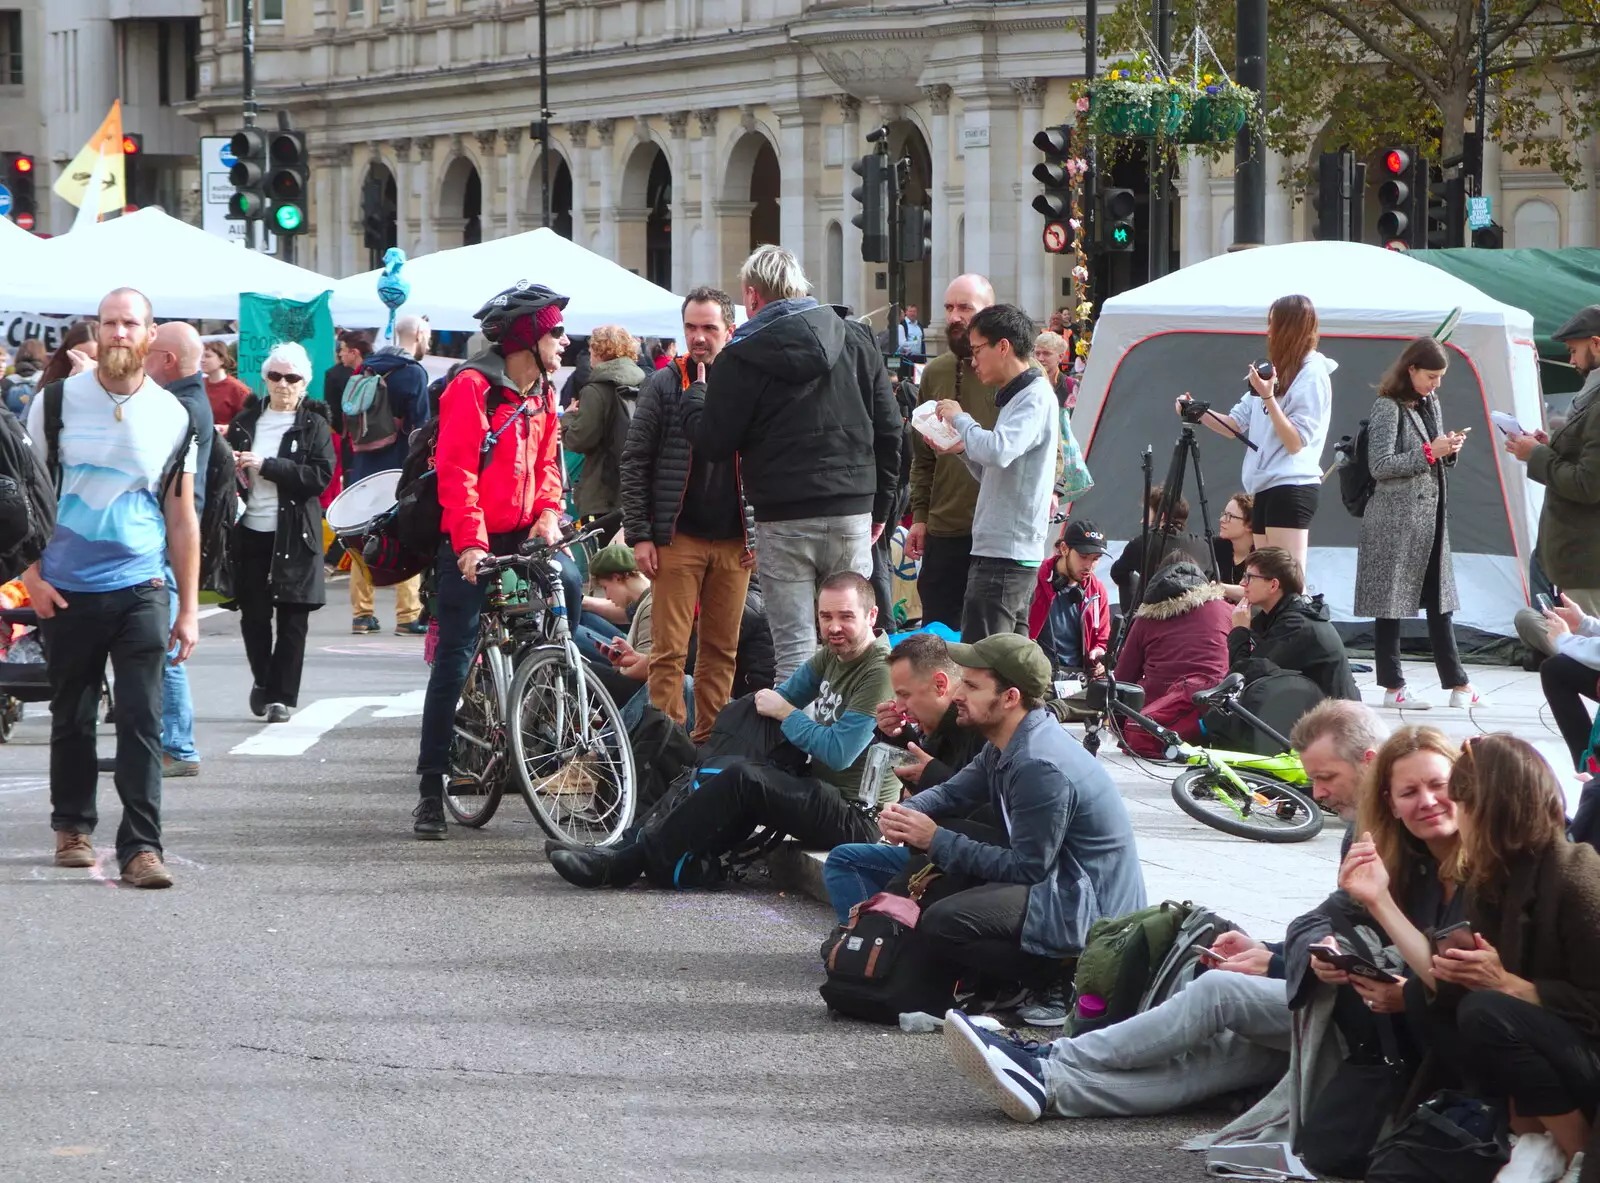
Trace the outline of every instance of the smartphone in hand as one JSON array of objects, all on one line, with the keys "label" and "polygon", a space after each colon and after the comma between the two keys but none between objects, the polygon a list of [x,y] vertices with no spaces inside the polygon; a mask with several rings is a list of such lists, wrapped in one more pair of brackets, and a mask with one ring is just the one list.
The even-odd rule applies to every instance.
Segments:
[{"label": "smartphone in hand", "polygon": [[1553,611],[1554,607],[1553,601],[1549,595],[1542,593],[1535,594],[1535,603],[1538,609],[1542,612],[1549,612]]},{"label": "smartphone in hand", "polygon": [[1436,954],[1442,954],[1449,949],[1458,949],[1466,951],[1477,949],[1475,934],[1469,921],[1462,921],[1456,924],[1437,930],[1433,934],[1433,943]]}]

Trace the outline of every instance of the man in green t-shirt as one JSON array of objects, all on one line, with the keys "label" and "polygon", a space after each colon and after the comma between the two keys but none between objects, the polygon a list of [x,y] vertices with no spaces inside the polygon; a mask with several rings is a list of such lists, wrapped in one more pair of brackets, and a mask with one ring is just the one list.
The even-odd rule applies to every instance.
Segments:
[{"label": "man in green t-shirt", "polygon": [[776,690],[760,690],[753,696],[755,711],[777,723],[784,739],[809,757],[804,773],[796,775],[762,761],[737,759],[700,770],[700,787],[634,843],[614,848],[556,848],[548,851],[552,866],[567,881],[579,887],[627,886],[650,865],[671,868],[688,855],[719,855],[737,847],[759,826],[791,836],[807,847],[829,849],[840,844],[876,841],[876,828],[860,797],[859,782],[874,729],[876,705],[891,696],[887,639],[873,635],[877,609],[870,581],[847,570],[824,579],[817,596],[817,617],[824,645]]}]

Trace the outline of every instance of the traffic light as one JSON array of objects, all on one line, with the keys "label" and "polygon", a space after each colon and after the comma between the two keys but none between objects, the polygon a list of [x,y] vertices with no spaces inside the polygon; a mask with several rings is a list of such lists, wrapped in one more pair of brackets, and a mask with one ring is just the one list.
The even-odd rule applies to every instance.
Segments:
[{"label": "traffic light", "polygon": [[852,189],[852,196],[860,205],[860,212],[852,216],[851,221],[862,233],[862,259],[867,262],[887,263],[889,255],[889,228],[887,222],[887,200],[888,166],[886,158],[880,154],[874,153],[863,157],[850,167],[862,180],[862,184]]},{"label": "traffic light", "polygon": [[1319,158],[1317,187],[1312,196],[1316,218],[1314,229],[1316,239],[1324,241],[1349,241],[1359,237],[1359,228],[1353,221],[1353,198],[1355,194],[1356,167],[1354,154],[1347,150],[1335,153],[1322,153]]},{"label": "traffic light", "polygon": [[1072,154],[1072,126],[1063,124],[1040,131],[1033,139],[1034,146],[1044,154],[1044,161],[1034,166],[1032,176],[1043,185],[1045,192],[1033,198],[1032,207],[1045,218],[1047,223],[1060,223],[1064,226],[1071,214],[1071,177],[1066,165]]},{"label": "traffic light", "polygon": [[35,158],[25,153],[7,153],[3,155],[4,169],[2,181],[11,194],[10,219],[24,229],[32,229],[36,213],[35,168]]},{"label": "traffic light", "polygon": [[900,259],[902,263],[920,262],[932,256],[932,216],[927,207],[907,202],[901,205],[899,211]]},{"label": "traffic light", "polygon": [[1418,185],[1417,176],[1419,162],[1415,149],[1391,148],[1383,154],[1381,165],[1382,178],[1378,191],[1380,210],[1377,226],[1384,247],[1393,250],[1408,250],[1415,244],[1417,232],[1416,199],[1419,187],[1425,195],[1426,184]]},{"label": "traffic light", "polygon": [[1104,249],[1113,252],[1132,252],[1135,246],[1135,227],[1134,220],[1137,201],[1133,190],[1122,188],[1106,188],[1102,195],[1104,215],[1100,222],[1104,227]]},{"label": "traffic light", "polygon": [[308,160],[304,133],[290,130],[280,130],[271,135],[269,145],[269,166],[265,188],[271,211],[269,219],[273,232],[280,235],[299,235],[309,232],[307,212],[308,180]]},{"label": "traffic light", "polygon": [[1462,247],[1465,229],[1465,177],[1458,176],[1443,182],[1430,181],[1427,202],[1427,249],[1438,249]]},{"label": "traffic light", "polygon": [[141,202],[142,194],[138,186],[143,146],[143,138],[141,133],[124,133],[121,148],[123,154],[125,206],[128,211],[136,210]]},{"label": "traffic light", "polygon": [[228,176],[236,191],[229,202],[227,219],[239,221],[261,220],[266,217],[268,202],[265,186],[267,177],[268,149],[266,133],[254,127],[239,130],[230,139],[229,150],[235,161]]},{"label": "traffic light", "polygon": [[1473,231],[1471,244],[1474,248],[1485,249],[1502,249],[1504,244],[1504,229],[1497,223],[1492,222],[1489,226]]}]

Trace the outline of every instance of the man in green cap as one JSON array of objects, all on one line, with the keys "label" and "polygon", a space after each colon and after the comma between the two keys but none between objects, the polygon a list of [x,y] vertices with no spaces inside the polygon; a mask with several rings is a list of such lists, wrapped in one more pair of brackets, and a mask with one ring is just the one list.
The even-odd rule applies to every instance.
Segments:
[{"label": "man in green cap", "polygon": [[[994,633],[973,644],[950,644],[950,655],[961,675],[954,697],[959,725],[976,728],[988,742],[975,759],[947,780],[883,810],[877,822],[885,838],[924,853],[943,870],[982,881],[982,885],[949,895],[923,911],[917,929],[961,974],[1015,982],[1030,991],[1017,1016],[1028,1026],[1062,1026],[1067,1016],[1068,961],[1079,955],[1095,920],[1122,915],[1145,907],[1145,889],[1129,817],[1110,775],[1042,706],[1051,681],[1051,662],[1035,642],[1014,633]],[[986,802],[1001,819],[1009,846],[990,845],[938,825],[939,817],[964,817]]]}]

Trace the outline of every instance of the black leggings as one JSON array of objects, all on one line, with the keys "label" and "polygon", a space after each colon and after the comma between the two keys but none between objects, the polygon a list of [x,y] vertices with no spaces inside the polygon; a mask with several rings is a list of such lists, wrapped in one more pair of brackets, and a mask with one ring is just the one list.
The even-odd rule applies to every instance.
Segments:
[{"label": "black leggings", "polygon": [[[1422,592],[1421,603],[1426,615],[1430,644],[1441,686],[1450,690],[1467,685],[1470,681],[1461,663],[1453,627],[1452,613],[1438,610],[1440,599],[1440,569],[1442,561],[1441,541],[1442,533],[1436,531],[1435,542]],[[1377,618],[1374,627],[1375,661],[1378,685],[1386,689],[1396,689],[1405,686],[1400,653],[1400,620]]]},{"label": "black leggings", "polygon": [[1588,708],[1583,703],[1584,697],[1600,703],[1600,692],[1597,688],[1600,672],[1564,654],[1549,657],[1540,667],[1541,684],[1553,717],[1573,759],[1575,767],[1581,771],[1588,751],[1592,722]]},{"label": "black leggings", "polygon": [[[275,533],[242,528],[235,532],[240,548],[236,598],[240,611],[240,626],[247,657],[255,684],[264,690],[267,702],[297,707],[308,630],[310,605],[275,603],[271,586],[271,565]],[[274,638],[274,614],[276,618],[276,634]]]},{"label": "black leggings", "polygon": [[1459,1006],[1456,1018],[1461,1069],[1470,1081],[1491,1094],[1511,1100],[1520,1116],[1549,1117],[1577,1110],[1592,1121],[1600,1095],[1600,1057],[1590,1042],[1571,1023],[1547,1009],[1493,990],[1471,991]]}]

